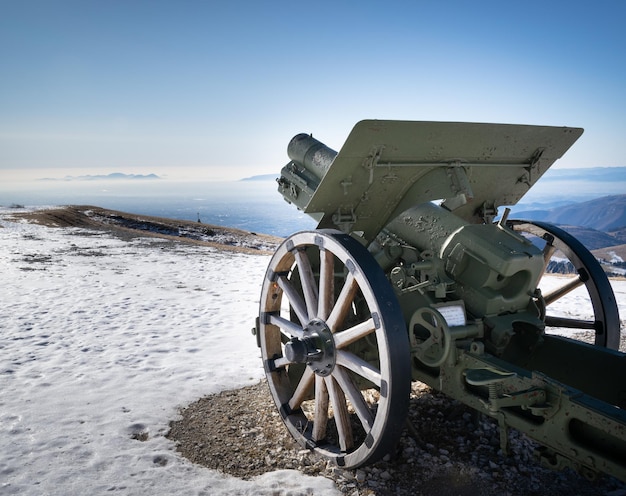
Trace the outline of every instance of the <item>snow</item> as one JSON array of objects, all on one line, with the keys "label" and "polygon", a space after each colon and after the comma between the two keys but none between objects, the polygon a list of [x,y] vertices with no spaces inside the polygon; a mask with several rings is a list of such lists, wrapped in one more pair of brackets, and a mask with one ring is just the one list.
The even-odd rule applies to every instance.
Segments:
[{"label": "snow", "polygon": [[195,245],[175,245],[150,237],[127,242],[99,232],[70,228],[51,228],[0,220],[0,263],[3,310],[0,314],[0,489],[1,495],[144,494],[259,494],[264,495],[339,494],[331,481],[321,477],[308,477],[296,471],[276,471],[246,482],[190,463],[176,452],[174,443],[164,437],[170,421],[178,417],[178,409],[207,394],[256,383],[263,377],[259,350],[250,331],[258,310],[258,294],[268,257],[223,252]]},{"label": "snow", "polygon": [[[572,319],[589,320],[593,320],[593,308],[587,292],[586,287],[581,285],[565,296],[557,300],[549,306],[549,315],[557,317],[563,317]],[[610,279],[611,284],[615,297],[620,318],[620,325],[622,337],[626,332],[626,280],[620,280]],[[553,276],[544,276],[541,281],[540,287],[544,295],[555,289],[563,286],[571,278],[555,275]],[[572,329],[550,329],[551,333],[572,337]],[[623,343],[619,351],[626,352]]]},{"label": "snow", "polygon": [[[165,438],[169,422],[177,418],[179,409],[205,395],[258,382],[263,376],[260,354],[250,330],[258,310],[259,287],[270,257],[225,252],[190,244],[174,244],[151,237],[125,241],[99,231],[71,228],[50,228],[3,219],[0,210],[0,286],[3,304],[0,325],[0,494],[29,495],[107,494],[142,495],[204,494],[315,495],[340,494],[330,479],[306,476],[296,471],[275,471],[251,480],[237,479],[190,463],[176,452],[174,443]],[[626,282],[613,282],[622,315],[626,315]],[[576,296],[563,303],[563,313],[579,313]]]}]

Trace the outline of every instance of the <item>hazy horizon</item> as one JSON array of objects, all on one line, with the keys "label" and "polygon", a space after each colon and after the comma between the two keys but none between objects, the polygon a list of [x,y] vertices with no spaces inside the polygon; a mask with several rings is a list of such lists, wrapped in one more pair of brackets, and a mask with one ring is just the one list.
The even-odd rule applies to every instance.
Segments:
[{"label": "hazy horizon", "polygon": [[[283,200],[273,179],[245,181],[243,176],[232,179],[189,178],[185,179],[107,179],[85,180],[78,179],[66,181],[60,177],[56,180],[0,181],[0,206],[23,205],[28,206],[91,205],[138,214],[189,220],[196,220],[199,216],[203,222],[282,236],[304,229],[314,228],[317,224],[310,217]],[[532,209],[544,209],[569,203],[577,203],[609,195],[626,194],[626,167],[548,170],[512,209],[512,213]],[[614,172],[612,180],[602,180],[606,171]],[[253,174],[245,177],[264,176],[266,174]],[[157,169],[150,169],[142,172],[148,174]],[[270,175],[279,175],[279,170]]]}]

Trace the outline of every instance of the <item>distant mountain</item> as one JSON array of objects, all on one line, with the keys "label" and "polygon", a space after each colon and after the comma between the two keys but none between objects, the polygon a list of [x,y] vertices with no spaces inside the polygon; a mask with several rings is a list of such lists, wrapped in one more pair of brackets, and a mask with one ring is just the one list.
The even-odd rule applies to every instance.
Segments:
[{"label": "distant mountain", "polygon": [[43,178],[42,181],[87,181],[110,180],[148,180],[161,179],[158,175],[152,173],[147,175],[137,174],[113,173],[105,175],[92,175],[70,176],[66,176],[63,178]]},{"label": "distant mountain", "polygon": [[556,224],[585,227],[606,232],[617,230],[626,227],[626,195],[607,196],[584,202],[572,204],[546,210],[534,210],[515,212],[515,218],[544,221]]},{"label": "distant mountain", "polygon": [[614,195],[583,202],[565,205],[560,207],[542,210],[532,210],[516,212],[510,218],[546,222],[557,225],[580,241],[588,250],[599,251],[605,249],[601,254],[601,258],[610,259],[607,255],[607,250],[616,252],[621,256],[625,256],[626,240],[626,195]]},{"label": "distant mountain", "polygon": [[542,181],[545,182],[549,181],[578,180],[589,182],[622,182],[626,181],[626,167],[593,167],[595,168],[549,169],[542,177]]},{"label": "distant mountain", "polygon": [[261,175],[257,175],[245,178],[243,178],[239,181],[263,181],[272,180],[272,181],[278,178],[280,174],[265,174]]},{"label": "distant mountain", "polygon": [[589,251],[605,248],[612,247],[624,244],[624,241],[617,238],[608,233],[589,228],[567,225],[561,225],[560,227],[582,243]]}]

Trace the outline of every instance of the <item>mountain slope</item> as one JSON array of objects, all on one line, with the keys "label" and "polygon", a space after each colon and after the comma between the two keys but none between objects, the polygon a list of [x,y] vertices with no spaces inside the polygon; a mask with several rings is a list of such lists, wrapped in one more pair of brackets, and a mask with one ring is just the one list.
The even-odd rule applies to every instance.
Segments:
[{"label": "mountain slope", "polygon": [[514,217],[531,220],[539,220],[556,224],[585,227],[606,232],[626,227],[626,195],[614,195],[552,209],[532,211],[517,212]]}]

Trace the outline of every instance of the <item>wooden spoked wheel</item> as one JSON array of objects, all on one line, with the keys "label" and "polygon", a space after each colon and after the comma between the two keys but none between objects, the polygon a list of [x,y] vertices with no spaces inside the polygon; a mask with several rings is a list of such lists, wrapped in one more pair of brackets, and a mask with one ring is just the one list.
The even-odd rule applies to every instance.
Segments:
[{"label": "wooden spoked wheel", "polygon": [[[594,345],[615,349],[619,349],[620,339],[620,320],[615,296],[607,276],[596,258],[575,238],[556,226],[547,223],[532,221],[510,220],[507,225],[528,237],[536,243],[542,245],[546,270],[544,276],[553,257],[566,258],[560,262],[570,262],[573,273],[561,275],[558,279],[552,278],[550,287],[546,286],[543,275],[538,285],[542,293],[540,301],[547,332],[558,329],[576,331],[590,331],[595,334]],[[581,318],[559,315],[555,310],[561,298],[584,285],[583,297],[576,300],[576,304],[583,312],[586,305],[588,308],[587,313],[593,313],[593,318]]]},{"label": "wooden spoked wheel", "polygon": [[375,461],[392,450],[404,426],[408,405],[411,376],[408,337],[404,320],[396,297],[382,270],[366,249],[353,238],[339,231],[320,230],[297,233],[285,240],[271,259],[262,287],[260,310],[259,336],[265,369],[271,393],[282,418],[293,437],[302,445],[346,468],[355,468]]}]

